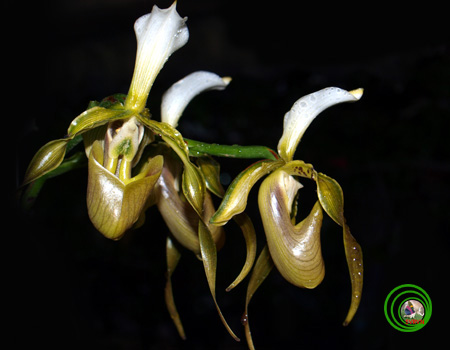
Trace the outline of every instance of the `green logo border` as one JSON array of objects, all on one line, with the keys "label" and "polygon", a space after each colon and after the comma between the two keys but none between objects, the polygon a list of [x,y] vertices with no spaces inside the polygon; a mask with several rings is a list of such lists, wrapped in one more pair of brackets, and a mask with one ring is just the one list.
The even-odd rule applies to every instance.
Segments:
[{"label": "green logo border", "polygon": [[[430,297],[425,290],[418,286],[413,284],[402,284],[392,290],[387,296],[384,305],[384,313],[389,324],[395,329],[402,332],[414,332],[423,328],[429,322],[432,312],[432,305]],[[415,300],[421,303],[424,308],[424,315],[423,322],[409,324],[404,321],[401,315],[401,305],[408,300]],[[410,295],[399,302],[397,300],[405,295]],[[394,312],[395,305],[400,305],[397,309],[397,313]],[[406,290],[399,291],[404,288]]]}]

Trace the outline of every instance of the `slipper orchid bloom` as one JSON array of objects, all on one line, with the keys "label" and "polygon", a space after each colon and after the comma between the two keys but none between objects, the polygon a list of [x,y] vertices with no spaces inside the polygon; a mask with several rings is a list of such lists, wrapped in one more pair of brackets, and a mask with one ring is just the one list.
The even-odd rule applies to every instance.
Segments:
[{"label": "slipper orchid bloom", "polygon": [[[59,167],[64,160],[67,148],[83,139],[88,163],[88,178],[87,201],[88,213],[92,223],[105,237],[115,240],[120,239],[126,232],[143,224],[146,209],[153,204],[157,205],[172,234],[167,240],[168,278],[166,289],[166,300],[169,311],[180,334],[184,339],[184,331],[173,301],[170,277],[179,259],[180,254],[172,239],[193,252],[203,261],[209,286],[220,317],[230,334],[237,340],[221,313],[215,298],[216,255],[224,240],[223,228],[210,224],[209,220],[215,211],[210,194],[222,195],[217,164],[211,159],[198,158],[198,166],[191,162],[188,147],[180,132],[175,128],[185,108],[194,97],[204,91],[224,89],[231,81],[229,77],[222,78],[212,73],[201,71],[193,73],[176,83],[163,95],[161,122],[153,120],[146,104],[150,90],[159,72],[171,54],[186,44],[189,36],[185,18],[178,16],[175,2],[170,8],[162,10],[154,6],[151,13],[140,17],[134,25],[137,41],[137,52],[133,78],[127,95],[117,94],[90,104],[88,109],[72,121],[65,138],[49,142],[40,149],[33,158],[26,172],[24,184],[29,184]],[[240,219],[244,235],[254,235],[253,228],[246,219]],[[247,263],[243,270],[232,286],[240,282],[250,270],[251,264]]]},{"label": "slipper orchid bloom", "polygon": [[[259,188],[258,203],[268,245],[263,250],[255,265],[248,287],[245,313],[243,318],[246,329],[246,336],[250,347],[253,347],[248,321],[247,306],[253,294],[274,265],[287,281],[301,288],[315,288],[323,280],[325,272],[321,249],[320,232],[324,210],[338,225],[343,226],[344,248],[350,273],[352,288],[351,304],[344,324],[349,324],[359,305],[362,288],[363,269],[361,248],[352,235],[345,221],[343,210],[343,195],[341,187],[335,180],[315,170],[312,165],[299,160],[294,160],[294,154],[304,132],[317,115],[327,108],[340,103],[357,101],[362,97],[363,89],[347,91],[332,86],[300,98],[285,115],[282,135],[278,144],[278,159],[260,161],[252,165],[238,175],[229,187],[219,208],[210,221],[217,225],[223,225],[234,216],[245,210],[249,192],[258,180],[267,175]],[[298,178],[309,178],[317,183],[318,200],[307,217],[302,221],[296,224],[296,194],[302,186]]]}]

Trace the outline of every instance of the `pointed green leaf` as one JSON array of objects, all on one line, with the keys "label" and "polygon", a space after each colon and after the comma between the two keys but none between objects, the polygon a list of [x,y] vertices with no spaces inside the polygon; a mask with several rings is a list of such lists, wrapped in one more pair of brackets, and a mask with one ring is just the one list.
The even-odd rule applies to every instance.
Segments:
[{"label": "pointed green leaf", "polygon": [[224,317],[218,305],[216,298],[216,280],[217,258],[217,253],[216,246],[214,242],[213,238],[209,230],[202,220],[200,220],[199,223],[198,233],[200,245],[201,256],[203,263],[209,287],[217,310],[222,322],[229,333],[236,341],[241,341],[234,333],[229,326]]}]

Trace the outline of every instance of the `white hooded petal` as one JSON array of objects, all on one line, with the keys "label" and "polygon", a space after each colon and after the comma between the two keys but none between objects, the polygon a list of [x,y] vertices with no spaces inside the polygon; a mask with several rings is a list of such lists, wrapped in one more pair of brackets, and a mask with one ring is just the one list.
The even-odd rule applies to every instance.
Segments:
[{"label": "white hooded petal", "polygon": [[348,91],[334,87],[329,87],[303,97],[296,101],[289,112],[286,113],[284,117],[283,134],[278,143],[278,151],[280,156],[286,161],[291,161],[293,157],[298,144],[305,131],[318,114],[329,107],[339,103],[355,101],[359,100],[363,93],[363,89],[359,89]]},{"label": "white hooded petal", "polygon": [[135,23],[134,28],[137,40],[137,53],[134,74],[126,102],[126,108],[141,111],[145,106],[147,98],[152,85],[156,77],[171,54],[186,44],[188,40],[189,36],[188,30],[185,24],[187,18],[181,18],[176,10],[176,1],[167,9],[160,9],[156,6],[153,7],[152,12],[139,18]]},{"label": "white hooded petal", "polygon": [[222,78],[213,73],[204,71],[199,71],[192,73],[174,84],[167,90],[162,99],[161,110],[161,120],[177,128],[178,121],[186,107],[195,96],[205,91],[212,90],[223,90],[230,82],[232,78],[226,77]]}]

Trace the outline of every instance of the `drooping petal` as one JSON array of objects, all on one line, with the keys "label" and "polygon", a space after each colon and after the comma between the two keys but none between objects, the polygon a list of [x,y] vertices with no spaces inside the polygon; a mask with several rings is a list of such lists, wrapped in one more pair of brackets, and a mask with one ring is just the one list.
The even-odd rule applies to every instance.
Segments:
[{"label": "drooping petal", "polygon": [[245,310],[241,320],[244,326],[247,343],[250,350],[255,350],[251,334],[250,326],[249,321],[248,308],[250,301],[256,291],[269,274],[272,269],[274,265],[267,244],[260,254],[257,260],[253,269],[247,289],[246,296]]},{"label": "drooping petal", "polygon": [[172,285],[171,281],[171,277],[180,259],[181,254],[176,247],[172,241],[170,237],[167,237],[166,246],[166,252],[167,270],[166,279],[165,294],[164,292],[166,305],[170,315],[177,329],[179,334],[182,339],[186,339],[184,328],[182,324],[181,320],[174,301]]},{"label": "drooping petal", "polygon": [[186,107],[194,97],[203,92],[210,90],[223,90],[230,82],[232,78],[226,77],[222,78],[213,73],[204,71],[199,71],[193,73],[178,81],[167,90],[163,96],[161,107],[161,120],[177,128],[178,121]]},{"label": "drooping petal", "polygon": [[87,201],[88,213],[91,221],[97,229],[108,238],[115,240],[120,239],[127,230],[131,229],[138,220],[145,206],[147,200],[154,186],[160,175],[163,164],[163,156],[157,156],[152,158],[144,169],[145,173],[127,184],[125,184],[118,178],[103,167],[103,150],[99,142],[95,142],[91,150],[88,167],[88,178]]},{"label": "drooping petal", "polygon": [[292,160],[298,144],[307,128],[319,113],[333,105],[345,102],[358,101],[361,97],[364,90],[360,89],[349,91],[334,87],[329,87],[303,97],[296,101],[289,112],[284,115],[283,133],[278,144],[278,150],[279,154],[284,160],[288,162]]},{"label": "drooping petal", "polygon": [[352,289],[351,303],[344,324],[347,325],[353,318],[359,306],[361,298],[363,285],[363,256],[361,247],[351,233],[344,216],[344,201],[343,192],[337,181],[321,173],[317,173],[317,190],[319,199],[323,208],[330,217],[343,228],[343,237],[346,259],[349,271]]},{"label": "drooping petal", "polygon": [[361,247],[354,237],[351,235],[349,227],[345,224],[343,228],[343,234],[344,246],[347,263],[349,270],[352,290],[351,303],[346,317],[343,324],[345,327],[352,320],[359,306],[361,300],[363,284],[363,256]]},{"label": "drooping petal", "polygon": [[254,227],[252,222],[249,216],[243,213],[234,216],[234,219],[241,229],[245,240],[247,253],[245,262],[243,267],[241,271],[235,280],[227,287],[226,291],[229,291],[238,285],[248,274],[253,266],[254,261],[256,257],[256,235]]},{"label": "drooping petal", "polygon": [[260,187],[258,198],[258,203],[270,253],[276,267],[286,280],[299,287],[310,288],[315,288],[323,279],[325,271],[321,251],[320,232],[323,216],[319,201],[315,204],[310,214],[303,221],[296,225],[292,224],[290,215],[293,198],[301,185],[291,176],[283,170],[278,169],[264,180]]},{"label": "drooping petal", "polygon": [[126,108],[137,111],[141,111],[145,106],[148,95],[151,88],[156,77],[171,54],[186,44],[189,36],[188,30],[185,24],[187,18],[181,18],[176,10],[176,1],[167,9],[160,9],[155,5],[150,13],[139,18],[135,23],[134,28],[137,40],[137,50],[135,66],[133,77],[127,98],[125,104]]},{"label": "drooping petal", "polygon": [[229,333],[236,341],[241,341],[234,333],[229,326],[224,317],[221,311],[217,302],[215,289],[216,287],[216,280],[217,258],[217,251],[215,243],[213,238],[207,226],[200,219],[198,229],[198,233],[200,246],[201,258],[204,266],[205,272],[212,297],[214,302],[220,318],[225,327]]}]

